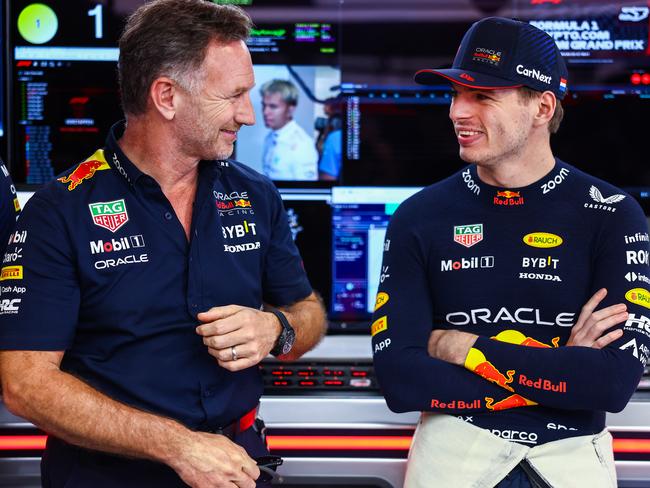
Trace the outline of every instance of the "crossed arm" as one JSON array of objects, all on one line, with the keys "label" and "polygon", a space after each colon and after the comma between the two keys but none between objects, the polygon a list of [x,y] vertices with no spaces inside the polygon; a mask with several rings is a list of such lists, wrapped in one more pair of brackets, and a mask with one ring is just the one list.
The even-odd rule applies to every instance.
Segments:
[{"label": "crossed arm", "polygon": [[[588,349],[600,350],[624,336],[621,328],[607,332],[612,327],[626,321],[628,317],[626,304],[616,304],[599,310],[595,309],[607,294],[607,289],[599,289],[583,307],[576,323],[572,329],[570,337],[563,351],[545,349],[523,346],[492,340],[472,334],[456,330],[432,330],[428,343],[428,352],[432,357],[457,366],[463,366],[487,380],[494,382],[494,378],[483,374],[470,360],[473,354],[477,354],[489,361],[501,371],[508,371],[510,381],[496,383],[501,387],[515,393],[519,393],[529,399],[548,406],[564,407],[584,404],[586,398],[593,399],[593,395],[585,397],[585,388],[579,386],[585,382],[584,375],[593,373],[593,369],[577,362],[576,357],[588,361],[593,361],[594,352]],[[608,404],[610,410],[620,410],[626,405],[628,396],[621,392],[621,401]],[[557,361],[558,352],[563,352],[561,360]],[[598,379],[607,380],[604,372]],[[567,364],[575,364],[574,368],[567,368]],[[489,348],[489,355],[483,352]],[[606,395],[602,395],[611,399],[616,398]],[[582,350],[572,349],[580,346]],[[585,409],[591,405],[586,402]]]}]

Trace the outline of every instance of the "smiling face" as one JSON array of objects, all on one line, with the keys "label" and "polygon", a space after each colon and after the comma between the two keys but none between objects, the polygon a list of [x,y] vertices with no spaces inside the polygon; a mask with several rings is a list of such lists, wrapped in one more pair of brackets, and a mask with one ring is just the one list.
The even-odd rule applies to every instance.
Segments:
[{"label": "smiling face", "polygon": [[183,152],[198,159],[226,159],[232,154],[238,131],[242,125],[252,125],[256,121],[249,94],[254,85],[254,75],[250,55],[244,42],[239,41],[223,44],[214,41],[208,46],[202,67],[203,73],[203,80],[195,94],[178,87],[181,103],[175,115],[177,136]]},{"label": "smiling face", "polygon": [[516,89],[480,90],[454,84],[454,93],[449,112],[460,147],[459,154],[464,161],[482,166],[491,167],[503,162],[519,161],[526,152],[533,125],[534,114],[536,109],[531,102],[522,100]]}]

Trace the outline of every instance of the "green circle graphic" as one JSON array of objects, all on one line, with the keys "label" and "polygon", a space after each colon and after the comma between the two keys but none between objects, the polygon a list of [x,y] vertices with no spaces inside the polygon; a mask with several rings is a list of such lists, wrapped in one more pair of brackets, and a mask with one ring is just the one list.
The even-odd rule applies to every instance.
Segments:
[{"label": "green circle graphic", "polygon": [[29,5],[23,9],[18,18],[18,30],[21,36],[28,42],[35,44],[43,44],[51,40],[58,30],[58,19],[55,12],[48,6],[44,4],[37,3]]}]

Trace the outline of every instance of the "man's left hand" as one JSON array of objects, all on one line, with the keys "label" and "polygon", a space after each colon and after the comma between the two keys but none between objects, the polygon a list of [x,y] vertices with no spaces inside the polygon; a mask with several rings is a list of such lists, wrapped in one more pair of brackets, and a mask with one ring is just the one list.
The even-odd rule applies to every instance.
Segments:
[{"label": "man's left hand", "polygon": [[199,313],[197,317],[203,324],[196,328],[196,332],[203,337],[203,342],[208,348],[208,352],[217,359],[219,366],[231,371],[238,371],[248,368],[257,364],[269,354],[280,334],[282,326],[273,314],[255,309],[236,305],[229,305],[220,307],[214,307],[205,312]]},{"label": "man's left hand", "polygon": [[468,353],[471,348],[474,344],[478,336],[474,334],[467,333],[454,330],[444,330],[438,329],[431,332],[428,343],[428,352],[430,356],[456,365],[463,366]]}]

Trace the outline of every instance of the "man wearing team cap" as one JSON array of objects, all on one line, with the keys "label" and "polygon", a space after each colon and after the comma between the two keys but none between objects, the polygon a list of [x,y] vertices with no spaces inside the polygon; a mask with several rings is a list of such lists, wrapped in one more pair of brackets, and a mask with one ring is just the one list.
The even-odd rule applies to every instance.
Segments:
[{"label": "man wearing team cap", "polygon": [[475,23],[465,34],[451,69],[424,69],[415,74],[416,83],[437,84],[447,79],[454,91],[449,114],[460,146],[460,158],[470,164],[447,179],[430,186],[404,202],[393,215],[386,236],[382,268],[389,277],[381,283],[371,329],[376,373],[390,409],[423,412],[410,450],[405,487],[616,487],[611,435],[605,430],[605,412],[622,410],[634,392],[649,356],[650,293],[646,284],[634,277],[648,276],[648,227],[643,213],[633,197],[555,158],[550,148],[550,135],[558,130],[563,115],[560,101],[567,92],[567,68],[552,38],[530,24],[502,18],[487,18]]}]

